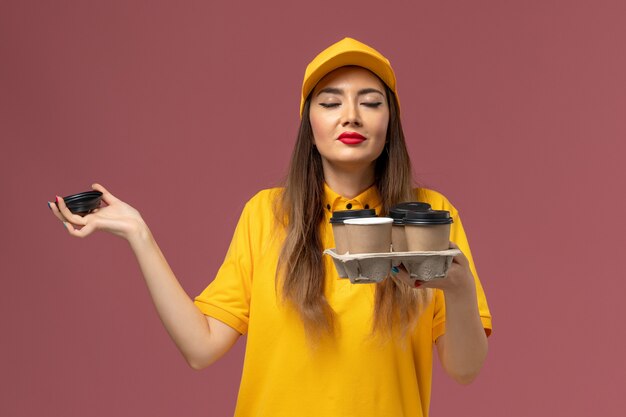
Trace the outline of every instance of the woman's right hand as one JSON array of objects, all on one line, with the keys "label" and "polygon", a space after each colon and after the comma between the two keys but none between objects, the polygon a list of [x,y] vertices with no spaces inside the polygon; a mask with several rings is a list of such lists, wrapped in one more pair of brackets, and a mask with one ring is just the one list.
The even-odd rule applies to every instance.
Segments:
[{"label": "woman's right hand", "polygon": [[83,217],[70,212],[61,197],[57,197],[57,204],[49,203],[51,209],[56,217],[64,223],[71,236],[85,237],[97,230],[106,231],[127,239],[136,257],[159,316],[170,335],[189,364],[195,369],[200,369],[209,365],[226,353],[234,344],[240,335],[236,330],[214,318],[202,314],[179,283],[138,211],[115,197],[102,186],[95,183],[92,188],[103,193],[102,199],[106,205]]},{"label": "woman's right hand", "polygon": [[106,205],[95,210],[91,213],[83,217],[79,215],[71,213],[64,202],[63,198],[57,196],[55,204],[51,202],[48,203],[50,208],[56,217],[63,222],[70,235],[77,237],[85,237],[97,230],[101,230],[109,232],[128,240],[142,231],[146,229],[145,223],[137,210],[115,197],[100,184],[93,184],[91,189],[102,192],[102,200]]}]

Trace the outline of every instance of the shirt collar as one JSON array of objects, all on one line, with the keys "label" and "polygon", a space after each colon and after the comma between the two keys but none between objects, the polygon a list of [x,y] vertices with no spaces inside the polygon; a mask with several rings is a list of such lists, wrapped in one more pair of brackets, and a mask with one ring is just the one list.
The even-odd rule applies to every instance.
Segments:
[{"label": "shirt collar", "polygon": [[355,197],[350,199],[343,197],[334,191],[324,182],[324,193],[323,200],[324,210],[327,216],[330,216],[334,211],[347,210],[374,209],[378,215],[381,207],[381,200],[379,194],[375,185],[373,185]]}]

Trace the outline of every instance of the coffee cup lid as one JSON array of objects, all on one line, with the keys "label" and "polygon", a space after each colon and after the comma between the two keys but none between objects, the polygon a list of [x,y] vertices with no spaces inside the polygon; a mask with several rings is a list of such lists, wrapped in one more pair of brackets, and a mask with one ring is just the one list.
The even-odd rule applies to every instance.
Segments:
[{"label": "coffee cup lid", "polygon": [[83,192],[85,193],[80,193],[69,196],[67,196],[63,198],[66,203],[87,201],[98,198],[101,198],[102,194],[103,193],[97,192]]},{"label": "coffee cup lid", "polygon": [[426,211],[431,209],[431,205],[428,203],[415,201],[413,202],[403,202],[399,203],[392,207],[392,209],[394,209],[406,211]]},{"label": "coffee cup lid", "polygon": [[87,191],[82,193],[74,194],[69,196],[63,197],[63,199],[67,207],[72,213],[79,214],[88,213],[93,210],[99,207],[101,202],[102,193],[98,191]]},{"label": "coffee cup lid", "polygon": [[411,211],[407,212],[404,221],[404,225],[433,225],[448,224],[453,223],[453,219],[450,216],[450,212],[443,210],[432,210],[428,211]]},{"label": "coffee cup lid", "polygon": [[407,212],[412,211],[427,211],[431,210],[430,204],[421,202],[404,202],[396,205],[391,208],[389,212],[389,217],[394,218],[394,224],[398,225],[402,225]]},{"label": "coffee cup lid", "polygon": [[364,209],[360,210],[348,210],[334,211],[330,221],[331,224],[336,224],[343,223],[345,219],[358,218],[376,217],[376,213],[374,209]]}]

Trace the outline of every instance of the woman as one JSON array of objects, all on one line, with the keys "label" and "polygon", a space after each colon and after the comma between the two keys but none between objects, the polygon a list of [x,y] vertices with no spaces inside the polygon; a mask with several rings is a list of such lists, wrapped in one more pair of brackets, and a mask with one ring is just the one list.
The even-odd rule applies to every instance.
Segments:
[{"label": "woman", "polygon": [[[461,383],[469,383],[478,373],[486,355],[491,319],[457,210],[440,194],[430,190],[412,188],[410,163],[399,118],[395,76],[388,60],[370,47],[348,37],[324,50],[307,67],[302,89],[301,124],[285,188],[261,191],[246,204],[223,264],[213,282],[193,302],[179,284],[139,213],[97,184],[92,188],[101,191],[107,206],[83,218],[70,213],[61,198],[50,207],[72,235],[82,237],[102,229],[127,239],[137,258],[153,300],[166,329],[190,365],[196,369],[205,368],[227,352],[241,334],[247,334],[246,356],[236,411],[236,416],[350,416],[428,416],[434,342],[446,373]],[[373,208],[382,216],[396,203],[416,200],[430,203],[434,209],[450,210],[453,220],[450,245],[464,252],[455,257],[445,279],[423,283],[419,289],[407,287],[405,269],[377,285],[355,285],[338,277],[331,260],[321,253],[334,245],[329,219],[334,210]]]}]

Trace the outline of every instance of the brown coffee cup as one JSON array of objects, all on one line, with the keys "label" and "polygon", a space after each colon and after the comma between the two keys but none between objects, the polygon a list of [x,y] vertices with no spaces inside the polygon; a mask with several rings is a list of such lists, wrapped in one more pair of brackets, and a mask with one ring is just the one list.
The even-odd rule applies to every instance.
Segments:
[{"label": "brown coffee cup", "polygon": [[389,212],[389,217],[393,218],[392,237],[392,252],[404,252],[408,251],[408,248],[404,226],[404,219],[409,211],[427,211],[431,210],[430,204],[421,202],[403,202],[392,207]]},{"label": "brown coffee cup", "polygon": [[408,251],[440,251],[449,249],[450,233],[450,225],[453,221],[448,211],[440,210],[433,210],[421,212],[408,212],[404,219],[404,225]]},{"label": "brown coffee cup", "polygon": [[386,253],[391,251],[391,231],[393,219],[386,217],[373,217],[371,218],[348,219],[344,221],[347,230],[348,244],[348,251],[350,254],[371,253]]},{"label": "brown coffee cup", "polygon": [[335,253],[340,254],[345,254],[348,250],[348,244],[347,229],[344,223],[345,220],[355,218],[363,218],[376,217],[376,213],[374,209],[366,209],[362,210],[345,210],[332,212],[334,213],[330,220],[333,232],[335,244]]},{"label": "brown coffee cup", "polygon": [[398,224],[397,225],[395,221],[392,227],[392,252],[404,252],[408,251],[408,247],[404,225],[403,223]]}]

